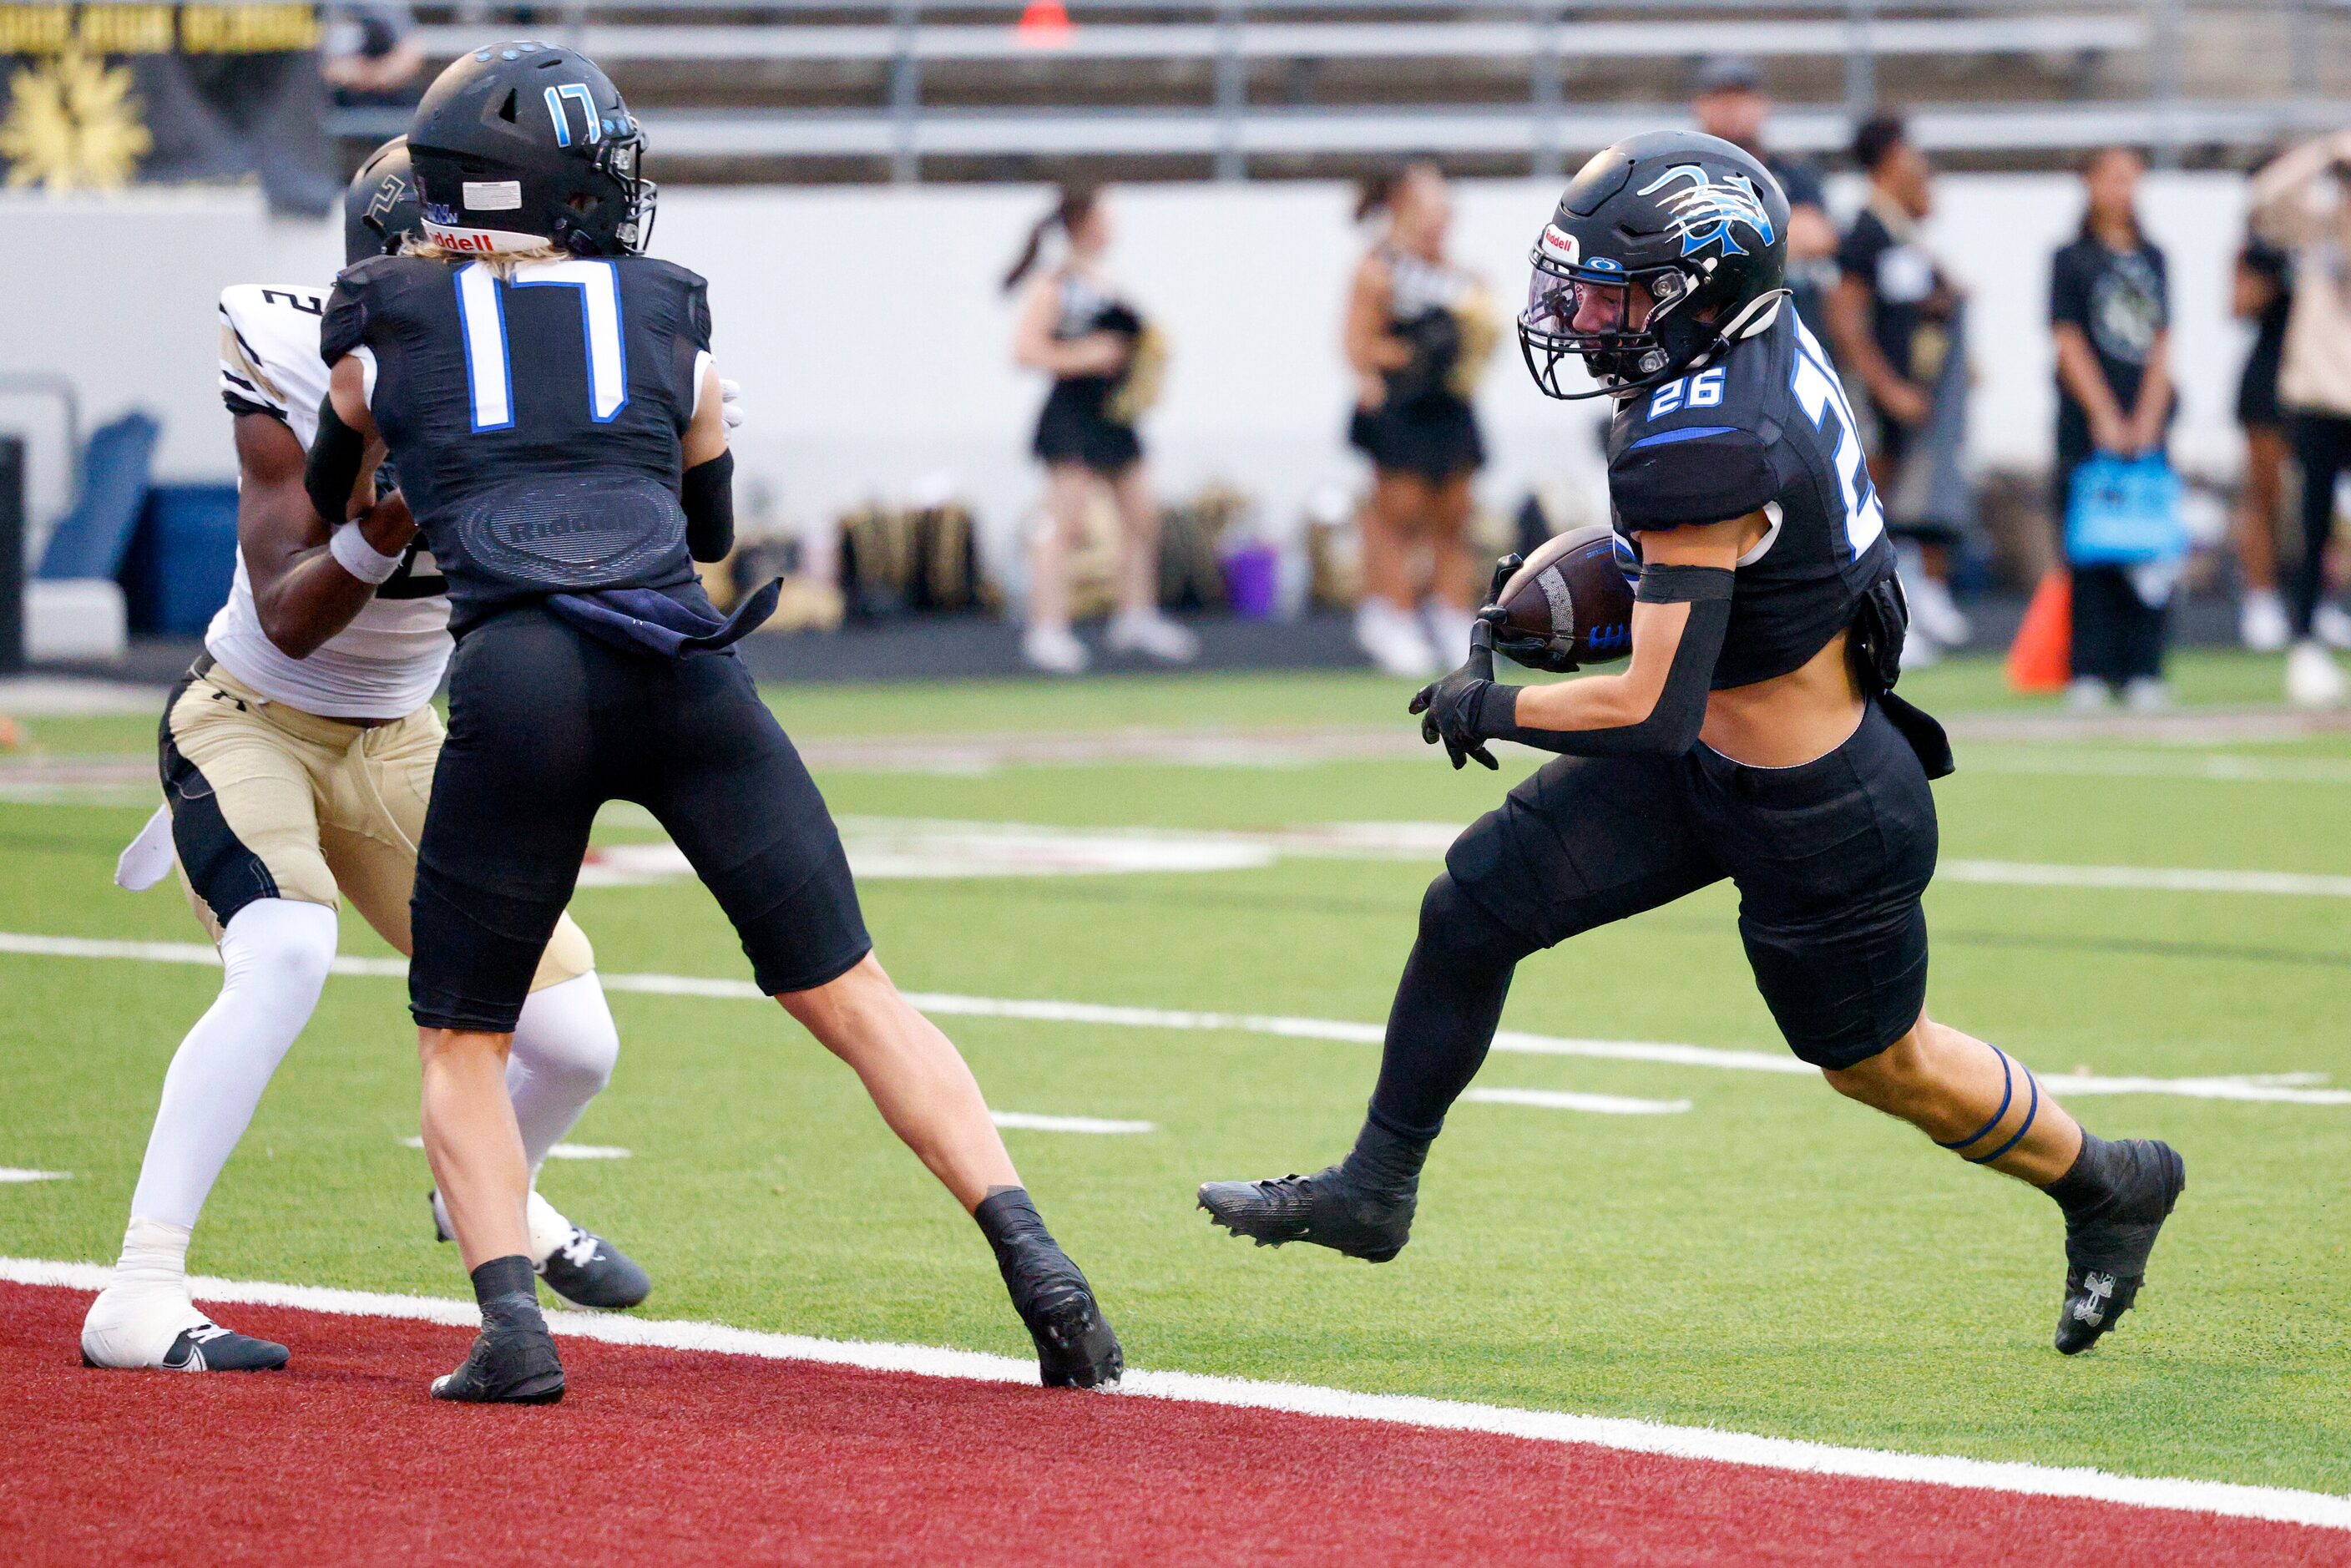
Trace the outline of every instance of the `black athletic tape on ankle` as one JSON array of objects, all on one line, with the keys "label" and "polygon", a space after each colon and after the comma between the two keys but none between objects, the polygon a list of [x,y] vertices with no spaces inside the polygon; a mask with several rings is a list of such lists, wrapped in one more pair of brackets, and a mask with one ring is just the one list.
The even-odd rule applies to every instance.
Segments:
[{"label": "black athletic tape on ankle", "polygon": [[1692,565],[1651,564],[1643,568],[1635,591],[1635,601],[1655,603],[1696,602],[1730,600],[1734,594],[1735,574],[1728,569]]},{"label": "black athletic tape on ankle", "polygon": [[1986,1124],[1963,1138],[1949,1142],[1937,1141],[1938,1146],[1955,1151],[1973,1144],[1992,1133],[2004,1116],[2012,1100],[2012,1076],[2010,1059],[1995,1045],[1985,1042],[2001,1060],[2003,1071],[2003,1094],[1999,1107]]},{"label": "black athletic tape on ankle", "polygon": [[2038,1100],[2037,1080],[2030,1070],[2025,1070],[2031,1093],[2028,1113],[2016,1133],[1999,1148],[1985,1155],[1969,1158],[1969,1163],[1988,1164],[2002,1156],[2020,1143],[2030,1130],[2037,1114]]}]

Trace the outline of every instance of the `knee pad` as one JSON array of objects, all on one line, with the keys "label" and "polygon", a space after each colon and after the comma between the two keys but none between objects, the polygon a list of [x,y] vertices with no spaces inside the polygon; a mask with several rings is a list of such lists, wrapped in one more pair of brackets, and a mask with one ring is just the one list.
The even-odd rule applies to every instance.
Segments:
[{"label": "knee pad", "polygon": [[1468,961],[1480,960],[1513,964],[1533,950],[1534,945],[1518,936],[1467,893],[1449,870],[1431,881],[1421,904],[1417,946],[1420,950]]},{"label": "knee pad", "polygon": [[594,1092],[609,1083],[621,1048],[617,1030],[595,973],[587,973],[530,993],[517,1021],[511,1058],[534,1077],[569,1080]]},{"label": "knee pad", "polygon": [[266,990],[278,1006],[300,1008],[305,1015],[317,1001],[336,955],[339,929],[337,912],[327,905],[278,898],[256,899],[238,911],[223,929],[220,946],[225,969],[225,987]]}]

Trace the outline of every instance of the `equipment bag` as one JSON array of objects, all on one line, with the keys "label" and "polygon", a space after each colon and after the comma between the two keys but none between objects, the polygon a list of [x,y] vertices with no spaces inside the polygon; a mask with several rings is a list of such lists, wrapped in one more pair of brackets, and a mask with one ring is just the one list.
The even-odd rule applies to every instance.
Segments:
[{"label": "equipment bag", "polygon": [[2143,565],[2178,559],[2186,555],[2189,540],[2179,512],[2180,483],[2167,458],[2158,452],[2132,460],[2101,454],[2082,464],[2071,480],[2065,530],[2065,553],[2074,565]]}]

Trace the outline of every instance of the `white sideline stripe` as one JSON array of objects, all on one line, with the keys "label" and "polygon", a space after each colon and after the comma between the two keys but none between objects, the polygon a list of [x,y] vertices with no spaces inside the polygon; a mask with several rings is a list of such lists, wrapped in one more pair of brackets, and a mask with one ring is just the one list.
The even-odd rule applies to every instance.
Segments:
[{"label": "white sideline stripe", "polygon": [[[558,1143],[549,1148],[547,1158],[561,1160],[619,1160],[632,1157],[632,1150],[618,1146]],[[403,1146],[422,1151],[424,1145],[421,1135],[406,1135],[398,1140]]]},{"label": "white sideline stripe", "polygon": [[[1040,999],[990,998],[946,993],[907,992],[906,999],[922,1011],[940,1015],[1184,1031],[1235,1032],[1362,1044],[1382,1044],[1384,1025],[1333,1019],[1145,1008]],[[1810,1077],[1817,1071],[1787,1054],[1669,1043],[1542,1036],[1516,1030],[1499,1030],[1490,1050],[1509,1053],[1626,1061]],[[2313,1074],[2273,1073],[2168,1078],[2067,1074],[2047,1079],[2071,1094],[2159,1094],[2193,1099],[2337,1106],[2351,1105],[2351,1090],[2306,1086]],[[121,941],[0,932],[0,954],[131,960],[218,967],[217,952],[205,944]],[[599,972],[605,990],[721,999],[768,1000],[751,981],[716,977]],[[378,977],[404,977],[406,964],[399,958],[337,957],[331,968],[336,974]]]},{"label": "white sideline stripe", "polygon": [[1666,1101],[1580,1092],[1513,1088],[1472,1088],[1462,1093],[1462,1100],[1485,1103],[1508,1104],[1618,1115],[1643,1115],[1677,1113],[1690,1111],[1693,1103],[1685,1099]]},{"label": "white sideline stripe", "polygon": [[998,1128],[1074,1134],[1112,1135],[1149,1134],[1156,1131],[1156,1124],[1148,1121],[1044,1114],[991,1110],[990,1119]]},{"label": "white sideline stripe", "polygon": [[2279,872],[2055,864],[1986,860],[1949,860],[1938,864],[1938,879],[1972,883],[2019,885],[2351,898],[2351,876]]},{"label": "white sideline stripe", "polygon": [[[1908,1454],[1657,1423],[1176,1372],[1129,1369],[1117,1395],[1524,1438],[1780,1470],[2017,1493],[2351,1530],[2351,1498],[2288,1489],[2193,1479],[2123,1476],[2089,1469]],[[838,1341],[705,1323],[555,1312],[547,1319],[553,1333],[606,1343],[726,1354],[890,1372],[1034,1385],[1034,1363],[989,1354],[912,1344]],[[480,1319],[474,1304],[455,1300],[197,1277],[188,1281],[194,1299],[474,1327]],[[0,1281],[86,1291],[103,1290],[113,1273],[107,1264],[0,1258]]]},{"label": "white sideline stripe", "polygon": [[0,1185],[31,1183],[70,1179],[71,1172],[11,1167],[0,1167]]}]

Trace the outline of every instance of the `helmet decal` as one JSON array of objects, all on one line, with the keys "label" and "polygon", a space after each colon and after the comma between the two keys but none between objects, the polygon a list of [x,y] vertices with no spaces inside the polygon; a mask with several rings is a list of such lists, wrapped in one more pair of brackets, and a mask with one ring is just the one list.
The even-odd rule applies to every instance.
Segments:
[{"label": "helmet decal", "polygon": [[1575,265],[1580,259],[1580,243],[1575,234],[1562,229],[1555,224],[1546,225],[1540,244],[1547,253],[1570,265]]},{"label": "helmet decal", "polygon": [[574,99],[581,105],[585,120],[585,141],[591,144],[600,141],[602,129],[590,88],[582,82],[547,87],[543,95],[553,123],[559,147],[569,148],[574,141],[564,107],[564,99]]},{"label": "helmet decal", "polygon": [[1686,188],[1667,199],[1684,257],[1694,256],[1711,246],[1719,246],[1722,256],[1749,254],[1732,234],[1733,224],[1748,225],[1766,247],[1775,241],[1775,230],[1750,176],[1728,172],[1716,176],[1698,163],[1683,163],[1669,168],[1637,193],[1647,196],[1679,180],[1687,182]]}]

